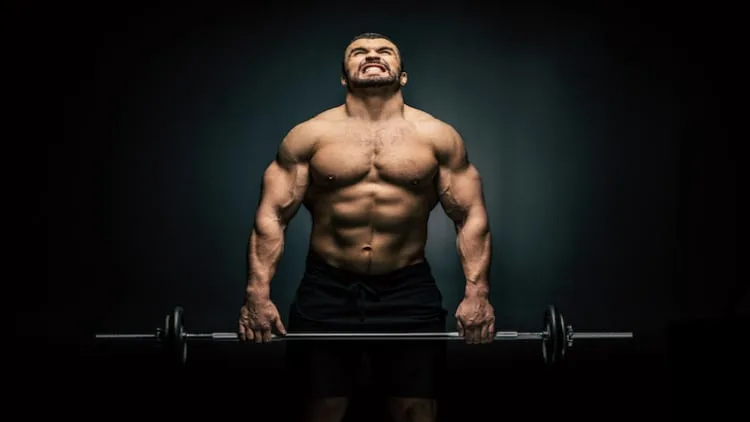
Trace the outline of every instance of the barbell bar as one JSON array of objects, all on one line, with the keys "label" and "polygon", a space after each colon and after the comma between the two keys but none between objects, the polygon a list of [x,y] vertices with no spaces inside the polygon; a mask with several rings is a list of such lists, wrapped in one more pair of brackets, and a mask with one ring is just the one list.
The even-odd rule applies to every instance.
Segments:
[{"label": "barbell bar", "polygon": [[[549,305],[544,313],[543,330],[538,332],[497,331],[493,340],[540,340],[542,345],[542,356],[545,364],[554,365],[563,362],[576,339],[629,339],[634,337],[634,332],[574,332],[572,325],[566,325],[564,317],[553,305]],[[152,334],[95,334],[96,340],[155,340],[163,344],[165,353],[176,365],[184,365],[187,360],[187,343],[191,341],[238,341],[238,334],[234,332],[191,333],[184,329],[184,309],[178,305],[165,318],[164,328],[159,328]],[[463,340],[463,336],[455,332],[289,332],[285,335],[272,335],[271,341],[380,341],[389,340],[410,341],[425,340],[440,341]]]}]

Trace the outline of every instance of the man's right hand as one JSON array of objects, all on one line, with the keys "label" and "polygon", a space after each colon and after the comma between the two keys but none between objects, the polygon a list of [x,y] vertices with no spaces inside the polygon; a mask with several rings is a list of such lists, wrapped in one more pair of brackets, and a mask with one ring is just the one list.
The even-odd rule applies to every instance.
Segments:
[{"label": "man's right hand", "polygon": [[256,343],[267,342],[271,342],[272,329],[275,329],[277,334],[286,335],[286,331],[276,306],[270,299],[248,299],[242,307],[240,311],[238,335],[240,341],[253,341]]}]

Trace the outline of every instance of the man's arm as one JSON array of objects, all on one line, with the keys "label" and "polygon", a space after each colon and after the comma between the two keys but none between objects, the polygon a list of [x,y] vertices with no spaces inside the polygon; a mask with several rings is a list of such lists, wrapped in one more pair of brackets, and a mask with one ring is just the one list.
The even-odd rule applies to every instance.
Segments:
[{"label": "man's arm", "polygon": [[270,282],[274,275],[283,252],[285,231],[289,223],[301,206],[308,184],[308,165],[314,140],[308,127],[303,123],[291,130],[281,142],[275,159],[266,169],[263,176],[260,201],[257,209],[253,228],[249,237],[248,257],[249,269],[246,295],[249,299],[267,299],[270,295]]},{"label": "man's arm", "polygon": [[457,249],[466,279],[465,297],[476,297],[489,298],[489,279],[491,256],[491,238],[488,217],[485,205],[481,178],[477,169],[469,162],[467,152],[460,134],[449,125],[444,124],[437,142],[440,167],[438,179],[438,192],[441,205],[449,218],[454,222],[457,233]]}]

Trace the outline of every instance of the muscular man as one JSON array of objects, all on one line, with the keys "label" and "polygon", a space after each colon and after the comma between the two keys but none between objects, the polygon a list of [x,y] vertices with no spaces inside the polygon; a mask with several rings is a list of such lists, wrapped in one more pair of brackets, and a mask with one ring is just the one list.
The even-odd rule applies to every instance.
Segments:
[{"label": "muscular man", "polygon": [[[341,82],[347,91],[344,104],[328,110],[293,127],[282,141],[275,159],[264,172],[261,197],[249,243],[249,277],[239,323],[239,336],[242,341],[269,342],[273,328],[281,335],[287,334],[278,311],[270,299],[270,283],[283,252],[286,227],[303,203],[312,216],[312,228],[305,272],[290,310],[288,326],[291,331],[445,331],[445,315],[442,299],[425,256],[429,212],[439,203],[456,225],[458,254],[465,276],[465,295],[456,312],[458,330],[468,343],[486,343],[494,337],[494,311],[489,301],[490,233],[478,170],[469,162],[462,138],[453,127],[424,112],[403,104],[402,88],[407,82],[398,47],[384,35],[368,33],[357,36],[345,49]],[[340,421],[344,416],[355,366],[366,354],[379,387],[388,398],[390,411],[396,421],[434,421],[436,417],[436,388],[445,342],[378,343],[370,342],[288,342],[289,367],[309,400],[308,421]]]}]

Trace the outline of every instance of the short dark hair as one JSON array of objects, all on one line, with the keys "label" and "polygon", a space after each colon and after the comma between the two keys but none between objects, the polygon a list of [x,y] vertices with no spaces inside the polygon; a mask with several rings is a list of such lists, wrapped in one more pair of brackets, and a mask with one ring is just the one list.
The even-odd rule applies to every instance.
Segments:
[{"label": "short dark hair", "polygon": [[358,35],[351,39],[349,43],[350,44],[360,39],[384,39],[394,44],[395,46],[395,42],[390,38],[380,33],[370,32],[366,32]]},{"label": "short dark hair", "polygon": [[[397,44],[389,37],[383,34],[374,32],[365,32],[355,36],[355,37],[350,40],[345,49],[350,45],[356,41],[362,39],[383,39],[392,43],[397,46]],[[401,72],[404,72],[404,64],[400,49],[399,50],[399,60]],[[346,67],[346,58],[342,62],[342,75],[347,78]]]}]

